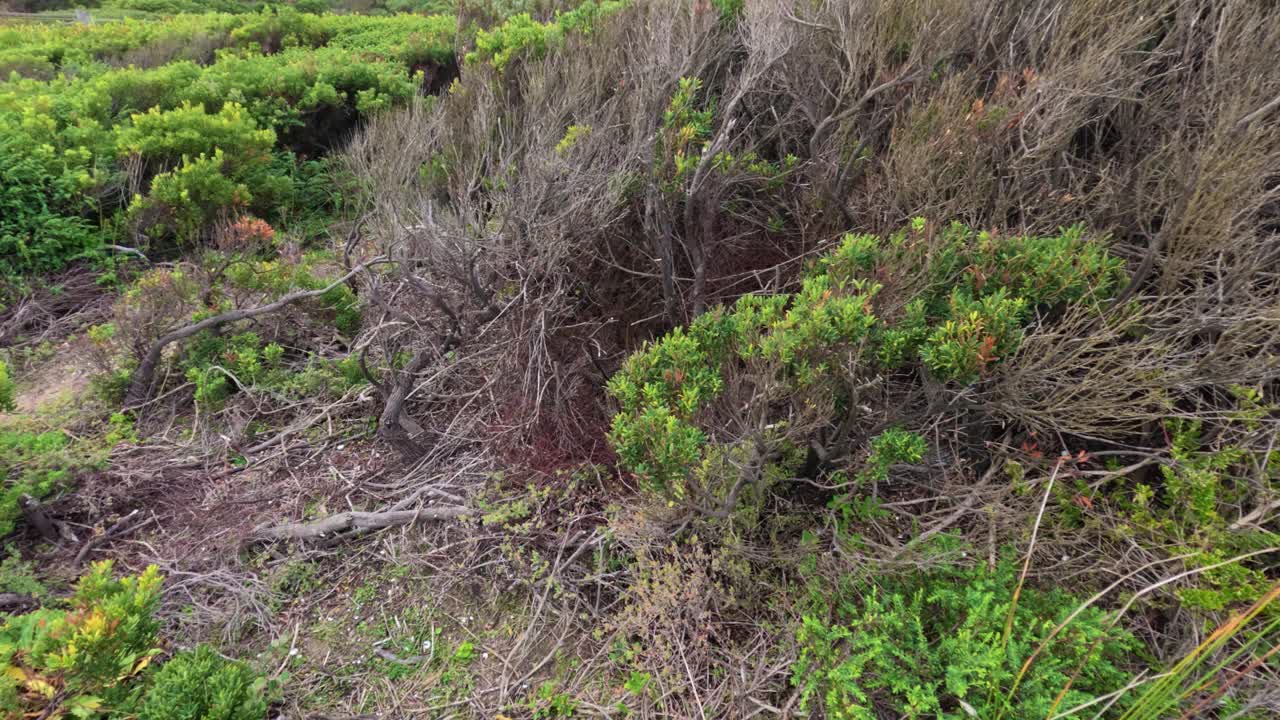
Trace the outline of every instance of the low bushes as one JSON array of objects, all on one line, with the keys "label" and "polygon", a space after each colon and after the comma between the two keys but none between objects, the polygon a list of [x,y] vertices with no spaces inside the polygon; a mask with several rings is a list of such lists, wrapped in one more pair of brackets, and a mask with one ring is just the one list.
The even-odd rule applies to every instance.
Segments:
[{"label": "low bushes", "polygon": [[[874,720],[887,710],[902,718],[1039,718],[1052,716],[1124,687],[1130,678],[1124,669],[1141,645],[1129,632],[1115,628],[1102,611],[1090,608],[1069,619],[1082,600],[1060,591],[1016,590],[1017,565],[1005,561],[994,569],[949,567],[871,582],[849,581],[834,594],[819,596],[795,633],[800,652],[792,668],[792,683],[799,688],[801,711],[821,709],[830,720]],[[1067,623],[1064,630],[1050,639],[1059,623]],[[1022,665],[1035,656],[1028,671]],[[1092,717],[1092,709],[1079,717]]]},{"label": "low bushes", "polygon": [[[154,269],[141,275],[116,303],[114,320],[89,331],[106,369],[135,370],[137,359],[146,356],[155,342],[172,331],[238,307],[266,305],[296,291],[320,291],[334,282],[333,256],[323,252],[301,253],[297,246],[277,236],[269,223],[244,215],[220,229],[212,248],[205,249],[198,264],[170,269]],[[194,398],[202,409],[215,410],[242,388],[292,396],[338,395],[365,380],[354,357],[324,358],[306,348],[316,347],[315,337],[354,337],[361,327],[360,307],[354,292],[347,285],[338,285],[289,310],[280,320],[237,332],[230,327],[200,332],[182,344],[173,359],[177,372],[195,387]]]},{"label": "low bushes", "polygon": [[0,685],[0,709],[14,718],[43,712],[43,717],[136,717],[153,720],[176,718],[195,720],[261,720],[267,714],[266,682],[242,664],[226,660],[203,646],[179,653],[155,672],[162,651],[156,615],[163,579],[154,565],[135,577],[113,579],[110,560],[94,564],[80,580],[65,607],[45,607],[25,615],[9,616],[0,627],[0,659],[5,665]]},{"label": "low bushes", "polygon": [[60,486],[70,482],[73,471],[77,464],[64,453],[70,442],[65,434],[58,431],[36,432],[0,429],[0,479],[3,483],[3,490],[0,494],[0,536],[9,535],[22,515],[21,498],[28,495],[38,499],[47,496]]},{"label": "low bushes", "polygon": [[0,360],[0,412],[5,412],[15,410],[15,384],[11,377],[8,365],[2,360]]},{"label": "low bushes", "polygon": [[568,32],[589,32],[594,23],[600,18],[616,12],[626,6],[626,2],[614,0],[588,0],[572,10],[558,14],[550,22],[540,22],[527,13],[517,13],[501,24],[487,30],[480,30],[475,39],[475,49],[465,56],[466,63],[489,62],[499,71],[503,70],[513,57],[525,52],[531,58],[539,58],[560,44]]},{"label": "low bushes", "polygon": [[259,720],[266,716],[268,705],[265,694],[265,679],[257,675],[245,664],[226,660],[207,646],[201,645],[194,650],[180,653],[164,664],[154,676],[137,713],[138,720]]},{"label": "low bushes", "polygon": [[[10,272],[50,271],[101,245],[104,236],[120,244],[204,240],[212,221],[248,210],[274,220],[315,212],[305,188],[305,154],[323,153],[365,115],[407,100],[417,92],[423,66],[452,63],[454,25],[451,18],[408,16],[382,18],[315,16],[283,11],[243,16],[212,15],[39,30],[25,35],[20,27],[0,30],[12,43],[0,63],[16,72],[0,79],[0,166],[6,178],[0,198],[0,253],[14,258]],[[110,68],[105,62],[163,41],[193,37],[202,28],[225,39],[213,59],[176,57],[152,67]]]},{"label": "low bushes", "polygon": [[145,669],[160,651],[155,641],[159,625],[153,616],[159,601],[162,579],[154,566],[138,577],[112,580],[110,562],[97,563],[79,582],[66,609],[43,608],[29,614],[8,617],[0,631],[0,651],[6,664],[3,683],[0,687],[0,706],[12,713],[45,710],[52,703],[60,703],[80,717],[93,717],[109,707],[129,702],[131,679]]},{"label": "low bushes", "polygon": [[[910,228],[883,239],[868,235],[846,235],[839,247],[819,260],[795,294],[745,295],[730,308],[716,308],[633,354],[609,383],[609,392],[621,404],[609,435],[621,460],[647,487],[672,499],[706,501],[726,491],[712,466],[727,447],[747,448],[754,458],[747,464],[758,468],[789,446],[807,448],[818,427],[844,424],[855,406],[857,386],[883,374],[914,372],[941,382],[963,385],[981,381],[997,363],[1015,351],[1032,314],[1087,300],[1097,302],[1114,292],[1121,277],[1120,263],[1077,227],[1049,237],[998,237],[954,224],[937,229],[920,219]],[[732,409],[745,403],[760,409],[748,419]],[[836,448],[843,439],[834,436],[824,442]]]},{"label": "low bushes", "polygon": [[100,467],[116,444],[133,436],[132,419],[124,414],[112,414],[102,425],[102,433],[87,437],[78,437],[58,429],[43,431],[18,427],[0,426],[0,538],[13,532],[22,515],[21,500],[27,495],[39,500],[71,487],[78,473]]}]

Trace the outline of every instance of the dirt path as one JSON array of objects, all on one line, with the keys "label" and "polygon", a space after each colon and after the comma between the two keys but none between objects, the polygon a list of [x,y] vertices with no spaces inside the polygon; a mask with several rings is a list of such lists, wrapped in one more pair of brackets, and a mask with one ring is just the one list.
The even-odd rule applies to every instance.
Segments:
[{"label": "dirt path", "polygon": [[15,411],[8,413],[0,412],[0,425],[24,421],[66,405],[79,404],[90,391],[91,378],[95,372],[87,339],[81,336],[73,336],[60,344],[49,359],[16,378]]}]

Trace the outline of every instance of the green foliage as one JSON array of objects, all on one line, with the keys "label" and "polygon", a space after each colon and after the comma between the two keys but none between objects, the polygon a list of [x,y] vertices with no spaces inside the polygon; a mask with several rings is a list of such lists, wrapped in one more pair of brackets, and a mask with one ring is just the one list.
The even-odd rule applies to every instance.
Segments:
[{"label": "green foliage", "polygon": [[14,381],[11,377],[8,365],[2,360],[0,360],[0,412],[12,411],[16,409],[16,389]]},{"label": "green foliage", "polygon": [[568,693],[558,692],[555,681],[549,680],[540,685],[534,695],[529,701],[529,707],[535,720],[548,720],[558,718],[573,718],[577,708],[577,703]]},{"label": "green foliage", "polygon": [[1102,612],[1087,608],[1042,650],[1010,698],[1020,668],[1052,630],[1078,607],[1079,601],[1064,592],[1024,589],[1018,602],[1008,643],[1003,641],[1003,630],[1012,606],[1018,566],[1006,561],[993,570],[944,568],[873,583],[848,581],[835,594],[817,594],[795,635],[801,651],[792,668],[793,683],[800,689],[802,712],[821,706],[833,720],[872,720],[885,711],[904,718],[1040,718],[1052,715],[1051,708],[1066,709],[1124,686],[1129,678],[1123,668],[1139,645],[1129,633],[1111,628]]},{"label": "green foliage", "polygon": [[196,649],[179,653],[162,666],[154,676],[137,716],[141,720],[262,720],[267,715],[266,679],[257,675],[245,664],[225,659],[206,646],[201,644]]},{"label": "green foliage", "polygon": [[65,452],[70,440],[60,431],[35,432],[0,429],[0,478],[4,484],[0,499],[0,537],[13,532],[17,520],[22,517],[19,501],[24,494],[38,499],[49,495],[61,484],[70,481],[71,471],[77,465]]},{"label": "green foliage", "polygon": [[920,347],[920,356],[926,366],[941,377],[963,381],[970,381],[980,376],[993,361],[1012,353],[1020,342],[1021,330],[1027,311],[1027,301],[1022,298],[1009,298],[1004,287],[978,300],[962,290],[955,291],[950,298],[947,319],[930,331]]},{"label": "green foliage", "polygon": [[[699,77],[683,77],[678,80],[677,88],[664,112],[655,150],[656,158],[655,171],[659,185],[676,200],[681,200],[709,144],[714,126],[715,102],[702,97],[703,83]],[[779,189],[788,172],[794,170],[800,159],[790,153],[779,163],[767,161],[754,151],[737,154],[721,150],[711,158],[710,169],[736,181],[756,181],[760,189],[770,191]],[[774,231],[780,230],[779,217],[768,220]]]},{"label": "green foliage", "polygon": [[[1276,633],[1280,631],[1280,613],[1263,614],[1280,596],[1280,583],[1276,583],[1263,595],[1245,610],[1221,624],[1198,646],[1180,660],[1167,672],[1145,685],[1120,720],[1158,720],[1169,717],[1200,717],[1208,714],[1203,712],[1213,706],[1222,693],[1219,689],[1206,695],[1206,688],[1225,687],[1242,674],[1235,674],[1232,679],[1223,684],[1222,679],[1234,663],[1244,663],[1249,660],[1259,664],[1275,652]],[[1241,710],[1239,701],[1228,700],[1222,703],[1226,712]],[[1227,659],[1218,661],[1224,653]]]},{"label": "green foliage", "polygon": [[577,143],[582,138],[588,135],[592,130],[591,125],[581,125],[575,124],[568,127],[564,136],[557,144],[555,149],[558,155],[566,155]]},{"label": "green foliage", "polygon": [[614,417],[610,437],[622,463],[642,480],[649,489],[681,498],[684,494],[684,478],[700,457],[706,442],[705,434],[693,424],[693,416],[704,398],[714,397],[721,390],[721,379],[716,369],[718,357],[710,353],[702,340],[704,326],[719,316],[718,312],[699,318],[687,333],[679,328],[644,351],[631,356],[622,370],[609,381],[609,392],[621,405],[620,412]]},{"label": "green foliage", "polygon": [[0,627],[0,659],[5,665],[0,685],[0,710],[10,714],[52,712],[48,717],[135,717],[146,720],[262,720],[267,714],[267,682],[243,664],[224,659],[205,646],[177,654],[156,673],[143,673],[160,653],[156,614],[163,580],[156,566],[150,566],[139,576],[113,579],[111,561],[95,563],[76,585],[75,592],[63,607],[47,606],[26,615],[9,616]]},{"label": "green foliage", "polygon": [[[144,274],[124,292],[120,306],[124,320],[120,327],[100,325],[89,332],[102,353],[117,347],[145,347],[172,328],[205,319],[256,296],[261,304],[299,290],[321,290],[333,284],[333,256],[322,252],[259,258],[273,249],[273,230],[260,220],[243,217],[218,240],[226,250],[206,250],[197,269],[157,269]],[[291,398],[326,396],[335,397],[367,381],[356,357],[322,358],[298,352],[314,322],[327,333],[336,330],[351,337],[359,331],[362,309],[351,287],[338,284],[311,300],[296,304],[297,318],[309,321],[281,327],[278,334],[266,338],[253,331],[238,332],[228,329],[202,332],[183,343],[175,358],[177,369],[195,389],[194,398],[202,410],[219,410],[226,399],[245,387]]]},{"label": "green foliage", "polygon": [[917,463],[922,459],[927,449],[926,443],[923,437],[916,433],[906,431],[899,428],[890,428],[871,440],[869,456],[865,468],[859,476],[860,482],[883,482],[888,476],[888,470],[894,464],[902,463],[906,464]]},{"label": "green foliage", "polygon": [[565,36],[574,32],[587,34],[600,19],[626,7],[626,2],[619,0],[587,0],[573,10],[559,13],[549,22],[539,22],[526,12],[513,15],[500,25],[478,32],[475,39],[475,49],[465,55],[465,63],[489,62],[500,72],[516,57],[525,56],[532,58],[542,57],[549,50],[563,43]]},{"label": "green foliage", "polygon": [[877,329],[877,353],[883,367],[891,368],[917,357],[940,378],[968,384],[982,377],[993,364],[1015,352],[1021,340],[1021,329],[1035,309],[1102,300],[1110,296],[1121,282],[1123,262],[1107,253],[1104,244],[1084,237],[1083,227],[1075,226],[1048,237],[999,237],[954,223],[939,229],[935,239],[930,238],[928,223],[917,217],[911,227],[882,240],[870,235],[846,235],[838,249],[818,262],[815,271],[841,278],[880,277],[924,271],[923,284],[907,303],[900,318]]},{"label": "green foliage", "polygon": [[[714,454],[715,425],[708,420],[727,383],[746,383],[804,412],[834,413],[848,402],[848,373],[896,372],[922,367],[944,380],[964,384],[980,381],[1000,359],[1015,353],[1032,310],[1105,297],[1119,284],[1120,262],[1076,227],[1049,238],[997,238],[953,223],[931,239],[923,222],[884,239],[868,235],[847,235],[836,250],[819,260],[794,294],[742,297],[730,308],[716,308],[635,352],[607,385],[619,405],[609,437],[622,463],[650,489],[677,501],[686,498],[687,483]],[[919,442],[893,432],[884,434],[863,480],[875,480],[892,462],[924,452]],[[918,277],[923,269],[924,278],[897,316],[877,317],[874,302],[895,274]],[[682,82],[667,125],[683,128],[677,136],[697,137],[705,116],[689,114],[687,99],[697,90],[697,82]]]},{"label": "green foliage", "polygon": [[92,184],[78,154],[70,156],[48,145],[32,146],[15,134],[0,131],[0,176],[5,179],[0,185],[0,257],[5,257],[9,267],[0,273],[27,273],[54,269],[94,246],[95,236],[91,223],[80,215],[92,208],[92,202],[84,192]]},{"label": "green foliage", "polygon": [[475,656],[475,647],[473,643],[469,641],[464,641],[458,645],[453,654],[452,658],[456,662],[465,664],[470,662]]},{"label": "green foliage", "polygon": [[5,550],[6,556],[0,564],[0,592],[14,593],[42,599],[48,592],[44,584],[37,577],[34,563],[23,560],[19,551],[12,545],[6,545]]},{"label": "green foliage", "polygon": [[162,578],[154,565],[138,576],[112,580],[110,560],[93,565],[78,583],[66,609],[42,608],[31,613],[7,618],[0,630],[0,658],[6,665],[0,693],[0,707],[10,712],[41,711],[56,697],[77,717],[94,717],[111,705],[127,701],[136,690],[129,683],[160,650],[156,647],[158,624],[153,615],[159,601]]},{"label": "green foliage", "polygon": [[[1280,450],[1252,452],[1222,437],[1231,437],[1240,426],[1247,431],[1262,404],[1259,397],[1247,393],[1237,399],[1242,409],[1239,419],[1219,427],[1229,429],[1210,445],[1203,439],[1201,423],[1170,418],[1165,427],[1170,438],[1169,461],[1160,466],[1161,483],[1154,487],[1143,482],[1132,487],[1132,500],[1126,503],[1131,525],[1127,529],[1167,548],[1171,554],[1190,554],[1189,564],[1198,568],[1220,564],[1234,556],[1280,545],[1280,536],[1263,526],[1232,527],[1249,501],[1262,502],[1280,492]],[[1267,592],[1272,583],[1264,569],[1251,564],[1230,563],[1197,575],[1194,584],[1176,591],[1183,606],[1212,611],[1222,610],[1240,602],[1251,602]]]},{"label": "green foliage", "polygon": [[737,18],[743,13],[745,6],[745,0],[712,0],[712,4],[719,13],[723,21],[727,22],[732,21]]},{"label": "green foliage", "polygon": [[269,129],[260,129],[242,105],[232,102],[225,104],[215,113],[207,112],[204,107],[185,101],[178,107],[164,112],[155,106],[146,112],[133,114],[130,124],[116,134],[117,152],[126,155],[133,155],[146,160],[172,164],[187,156],[203,155],[220,149],[233,156],[231,162],[246,163],[264,160],[276,140],[275,133]]},{"label": "green foliage", "polygon": [[702,145],[710,138],[714,113],[712,108],[697,109],[698,94],[702,87],[701,79],[694,77],[682,77],[663,116],[656,152],[659,160],[665,166],[658,171],[664,178],[664,189],[671,193],[680,188],[690,177],[700,158]]},{"label": "green foliage", "polygon": [[[295,151],[313,152],[337,141],[360,117],[414,97],[423,65],[452,63],[454,19],[446,16],[364,17],[302,14],[287,9],[259,14],[186,16],[77,25],[5,25],[0,31],[0,174],[6,178],[0,193],[0,255],[18,259],[5,272],[26,273],[52,270],[93,250],[119,230],[123,212],[153,238],[185,240],[206,236],[212,219],[246,210],[274,221],[298,215],[297,205],[330,198],[300,185],[316,174]],[[151,53],[156,62],[128,63]]]},{"label": "green foliage", "polygon": [[247,332],[231,336],[222,336],[205,333],[191,344],[184,360],[186,378],[196,386],[195,395],[196,402],[203,405],[217,407],[236,387],[252,385],[262,380],[267,372],[277,369],[276,364],[267,360],[264,346],[256,333]]},{"label": "green foliage", "polygon": [[150,196],[136,196],[128,210],[131,220],[154,238],[173,236],[182,241],[198,240],[219,213],[246,205],[252,198],[246,186],[231,179],[223,172],[225,163],[223,151],[218,148],[212,156],[200,155],[194,159],[184,157],[182,164],[178,169],[158,175],[153,179]]}]

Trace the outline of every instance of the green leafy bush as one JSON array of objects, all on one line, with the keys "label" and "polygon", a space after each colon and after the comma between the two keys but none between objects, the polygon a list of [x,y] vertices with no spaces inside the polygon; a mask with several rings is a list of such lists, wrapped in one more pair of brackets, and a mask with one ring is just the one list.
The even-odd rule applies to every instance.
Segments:
[{"label": "green leafy bush", "polygon": [[[1277,546],[1280,537],[1265,524],[1236,524],[1239,518],[1250,514],[1249,507],[1262,505],[1280,489],[1280,451],[1271,448],[1250,451],[1236,441],[1259,415],[1272,411],[1268,405],[1254,405],[1258,394],[1240,391],[1238,417],[1220,424],[1218,438],[1206,440],[1201,422],[1170,419],[1165,428],[1169,436],[1169,462],[1160,465],[1160,483],[1122,481],[1119,495],[1133,498],[1124,502],[1129,514],[1125,531],[1147,538],[1147,542],[1168,548],[1169,553],[1190,555],[1189,564],[1202,568],[1220,565],[1197,576],[1193,585],[1179,589],[1176,594],[1184,607],[1218,612],[1239,603],[1249,603],[1264,595],[1274,583],[1263,564],[1223,562],[1234,556]],[[1267,611],[1280,618],[1275,607]]]},{"label": "green leafy bush", "polygon": [[267,715],[267,680],[256,675],[247,665],[222,658],[206,646],[179,653],[153,673],[155,658],[161,654],[156,615],[163,579],[155,565],[149,567],[139,576],[113,579],[111,561],[96,562],[78,582],[74,593],[63,608],[48,606],[25,615],[9,616],[0,627],[0,662],[5,663],[0,685],[0,710],[15,716],[45,712],[45,717],[135,717],[144,720],[261,720]]},{"label": "green leafy bush", "polygon": [[16,409],[16,389],[14,381],[11,377],[8,365],[2,360],[0,360],[0,412],[12,411]]},{"label": "green leafy bush", "polygon": [[267,715],[266,679],[257,675],[246,664],[225,659],[206,646],[202,645],[193,650],[178,653],[155,673],[137,715],[139,720],[261,720]]},{"label": "green leafy bush", "polygon": [[526,54],[532,58],[542,57],[550,49],[562,43],[565,35],[572,32],[589,33],[594,24],[601,18],[625,8],[627,3],[614,0],[587,0],[573,10],[560,13],[550,22],[539,22],[527,13],[514,14],[499,26],[476,33],[475,50],[466,54],[465,63],[490,62],[497,70],[502,71],[513,58]]},{"label": "green leafy bush", "polygon": [[[1111,628],[1103,612],[1087,608],[1041,650],[1024,676],[1019,671],[1050,633],[1076,609],[1080,601],[1064,592],[1024,589],[1013,607],[1018,565],[1004,561],[994,570],[949,567],[873,583],[849,581],[830,597],[819,593],[795,634],[801,652],[792,667],[792,681],[800,690],[802,712],[820,707],[832,720],[873,720],[886,711],[903,718],[1045,718],[1123,687],[1129,679],[1125,668],[1140,644],[1127,632]],[[1005,629],[1012,611],[1012,626],[1006,637]],[[1086,714],[1072,717],[1092,717],[1095,707]]]},{"label": "green leafy bush", "polygon": [[111,561],[96,563],[78,583],[66,609],[42,608],[28,614],[8,617],[0,629],[0,659],[6,664],[3,679],[0,683],[0,707],[12,713],[35,712],[48,709],[51,703],[60,703],[76,717],[95,717],[113,705],[126,702],[136,690],[130,683],[160,651],[157,644],[158,623],[153,616],[160,597],[162,578],[154,565],[139,576],[113,580]]},{"label": "green leafy bush", "polygon": [[[21,274],[52,270],[94,251],[128,225],[118,221],[125,215],[151,238],[186,241],[206,236],[212,219],[248,211],[274,222],[306,214],[296,206],[330,198],[300,186],[316,173],[298,154],[324,152],[363,116],[408,100],[416,94],[424,66],[452,63],[454,19],[444,16],[375,17],[308,15],[288,10],[247,15],[209,15],[64,26],[0,26],[0,167],[0,256],[17,258],[5,271]],[[159,60],[121,68],[108,66],[153,50]],[[185,52],[193,44],[205,50]]]},{"label": "green leafy bush", "polygon": [[0,175],[4,180],[0,185],[0,256],[5,258],[8,266],[4,272],[24,273],[54,269],[95,246],[96,238],[93,226],[82,214],[92,209],[93,204],[84,191],[91,185],[89,176],[83,169],[82,157],[69,150],[60,153],[47,146],[32,147],[19,136],[0,132]]},{"label": "green leafy bush", "polygon": [[72,470],[78,465],[65,451],[69,444],[68,436],[59,431],[36,432],[0,429],[0,479],[3,483],[3,490],[0,494],[0,537],[13,532],[16,523],[22,516],[20,500],[26,494],[38,499],[51,494],[59,485],[70,481]]},{"label": "green leafy bush", "polygon": [[14,593],[40,599],[48,595],[48,590],[43,582],[37,576],[35,562],[23,560],[21,553],[13,544],[4,546],[5,557],[0,563],[0,592]]},{"label": "green leafy bush", "polygon": [[702,146],[710,137],[714,113],[712,108],[697,109],[698,94],[702,87],[701,79],[694,77],[684,77],[679,80],[676,91],[663,115],[662,127],[655,153],[665,166],[661,171],[665,178],[664,188],[669,192],[674,191],[688,179],[699,160]]},{"label": "green leafy bush", "polygon": [[247,187],[224,175],[225,156],[219,148],[210,156],[202,154],[194,158],[184,158],[181,166],[173,171],[160,174],[153,179],[149,196],[135,198],[128,211],[131,221],[152,238],[172,236],[182,241],[195,241],[211,229],[212,222],[222,213],[235,211],[247,205],[253,199]]},{"label": "green leafy bush", "polygon": [[[958,386],[981,381],[1000,360],[1016,351],[1032,311],[1108,296],[1118,285],[1121,263],[1076,226],[1051,237],[996,237],[955,223],[933,234],[922,221],[885,239],[869,235],[847,235],[838,248],[818,261],[795,293],[770,296],[743,296],[731,308],[717,307],[632,354],[607,387],[620,406],[609,436],[621,462],[649,488],[674,500],[685,499],[696,468],[705,467],[715,448],[717,398],[731,389],[734,397],[753,397],[752,403],[780,403],[793,409],[743,443],[764,444],[767,454],[788,444],[807,446],[807,437],[791,437],[787,428],[829,424],[850,401],[850,378],[887,372],[926,371]],[[898,295],[910,293],[896,314],[876,314],[887,281]],[[717,495],[714,482],[693,489],[701,496]]]},{"label": "green leafy bush", "polygon": [[277,137],[271,129],[259,129],[254,119],[248,115],[242,105],[231,101],[212,113],[185,100],[179,107],[164,112],[155,106],[146,112],[132,115],[129,125],[116,134],[117,151],[123,155],[134,155],[145,160],[172,166],[186,156],[195,156],[221,150],[229,154],[228,162],[240,164],[264,162]]}]

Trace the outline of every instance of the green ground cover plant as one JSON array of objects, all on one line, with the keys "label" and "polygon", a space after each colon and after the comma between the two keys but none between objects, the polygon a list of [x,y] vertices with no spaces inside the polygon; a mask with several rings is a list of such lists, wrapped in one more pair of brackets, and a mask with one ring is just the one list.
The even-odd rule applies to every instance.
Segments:
[{"label": "green ground cover plant", "polygon": [[[800,690],[802,711],[823,707],[825,716],[838,720],[870,720],[886,709],[902,718],[1015,718],[1052,716],[1124,687],[1131,680],[1124,668],[1132,665],[1141,644],[1128,632],[1114,628],[1102,610],[1090,609],[1072,618],[1068,626],[1037,653],[1037,648],[1083,601],[1061,590],[1013,592],[1018,582],[1018,563],[1005,561],[992,569],[951,567],[872,581],[849,580],[833,593],[816,594],[795,635],[801,651],[792,669],[792,681]],[[1035,653],[1032,671],[1022,675],[1022,664]],[[1066,717],[1092,717],[1091,709]]]}]

